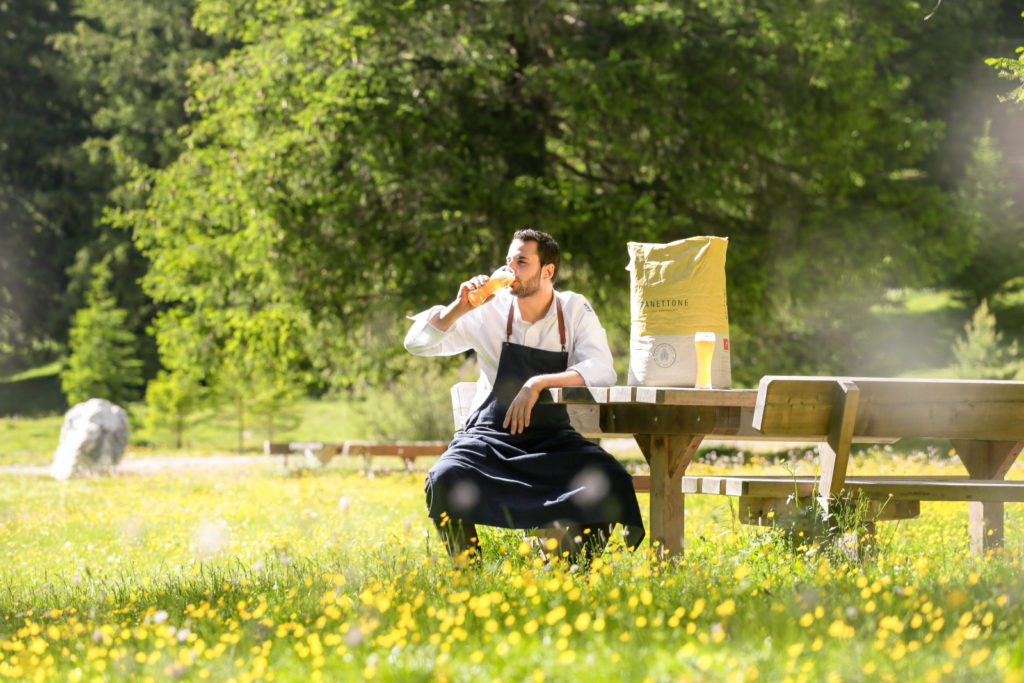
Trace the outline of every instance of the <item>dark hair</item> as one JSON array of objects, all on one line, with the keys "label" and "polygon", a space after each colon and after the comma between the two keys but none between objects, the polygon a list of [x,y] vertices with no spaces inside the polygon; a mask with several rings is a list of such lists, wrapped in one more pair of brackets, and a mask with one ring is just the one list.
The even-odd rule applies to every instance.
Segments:
[{"label": "dark hair", "polygon": [[554,270],[551,278],[553,283],[556,278],[560,263],[560,253],[558,244],[552,236],[544,232],[530,228],[525,228],[515,232],[513,238],[524,242],[532,241],[537,243],[537,251],[541,268],[548,264],[554,264]]}]

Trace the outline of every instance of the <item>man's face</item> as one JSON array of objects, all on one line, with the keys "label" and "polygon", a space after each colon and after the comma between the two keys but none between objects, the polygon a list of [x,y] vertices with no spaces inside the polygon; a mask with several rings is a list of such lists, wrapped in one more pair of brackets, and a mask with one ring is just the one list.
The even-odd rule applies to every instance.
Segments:
[{"label": "man's face", "polygon": [[506,260],[507,265],[511,268],[516,277],[511,289],[513,294],[518,297],[523,298],[530,296],[538,292],[541,286],[543,271],[540,265],[536,241],[524,241],[516,239],[511,243]]}]

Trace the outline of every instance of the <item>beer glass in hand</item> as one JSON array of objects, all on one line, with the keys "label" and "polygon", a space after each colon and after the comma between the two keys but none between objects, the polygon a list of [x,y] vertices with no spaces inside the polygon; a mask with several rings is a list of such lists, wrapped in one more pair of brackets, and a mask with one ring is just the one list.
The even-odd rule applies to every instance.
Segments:
[{"label": "beer glass in hand", "polygon": [[497,290],[511,285],[515,278],[514,274],[508,266],[502,266],[496,270],[482,286],[469,292],[468,297],[469,302],[475,307],[485,302],[491,298]]}]

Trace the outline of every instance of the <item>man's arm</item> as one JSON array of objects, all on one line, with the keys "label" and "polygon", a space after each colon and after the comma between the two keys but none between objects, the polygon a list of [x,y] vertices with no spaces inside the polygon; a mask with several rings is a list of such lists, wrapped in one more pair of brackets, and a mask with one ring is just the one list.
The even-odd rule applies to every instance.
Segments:
[{"label": "man's arm", "polygon": [[434,315],[429,322],[436,328],[442,331],[447,331],[460,318],[474,308],[468,302],[468,291],[463,285],[456,300]]},{"label": "man's arm", "polygon": [[605,332],[589,303],[584,298],[582,305],[572,323],[574,332],[572,346],[573,362],[570,368],[563,372],[536,376],[527,381],[515,398],[507,411],[503,426],[510,429],[511,433],[521,433],[528,426],[532,409],[544,389],[563,386],[613,386],[617,379],[612,363],[612,357]]},{"label": "man's arm", "polygon": [[436,311],[430,316],[430,309],[412,317],[414,324],[407,334],[404,343],[406,350],[416,355],[450,355],[461,352],[469,348],[469,340],[461,338],[454,339],[442,334],[449,331],[459,319],[474,309],[468,298],[469,293],[481,286],[489,278],[479,275],[461,284],[457,296],[448,306],[442,308],[438,306],[432,308]]},{"label": "man's arm", "polygon": [[613,357],[607,341],[607,336],[596,314],[584,298],[573,321],[574,335],[572,345],[572,357],[569,368],[578,372],[582,375],[587,386],[614,386],[617,378],[613,365]]},{"label": "man's arm", "polygon": [[525,383],[511,403],[503,422],[503,427],[510,428],[510,433],[514,434],[521,433],[529,426],[532,410],[543,390],[553,387],[576,386],[581,386],[585,384],[583,377],[576,370],[567,370],[563,372],[533,376]]}]

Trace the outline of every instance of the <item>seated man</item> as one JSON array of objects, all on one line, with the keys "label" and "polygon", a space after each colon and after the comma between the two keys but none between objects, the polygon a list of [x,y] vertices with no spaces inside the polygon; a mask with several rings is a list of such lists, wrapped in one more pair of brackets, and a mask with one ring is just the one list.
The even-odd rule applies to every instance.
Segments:
[{"label": "seated man", "polygon": [[612,386],[616,378],[604,329],[584,296],[571,292],[556,292],[553,286],[560,260],[557,242],[545,233],[529,229],[516,232],[506,259],[515,281],[474,308],[469,293],[482,288],[489,278],[479,275],[461,284],[456,299],[447,306],[438,305],[416,315],[404,342],[407,350],[419,356],[452,355],[474,349],[481,369],[471,416],[427,476],[426,489],[428,509],[453,560],[465,551],[480,553],[476,524],[513,528],[567,527],[560,549],[576,560],[581,551],[588,558],[601,552],[615,523],[622,523],[628,546],[635,549],[645,534],[631,477],[613,456],[572,429],[565,406],[537,402],[542,390],[553,386]]}]

